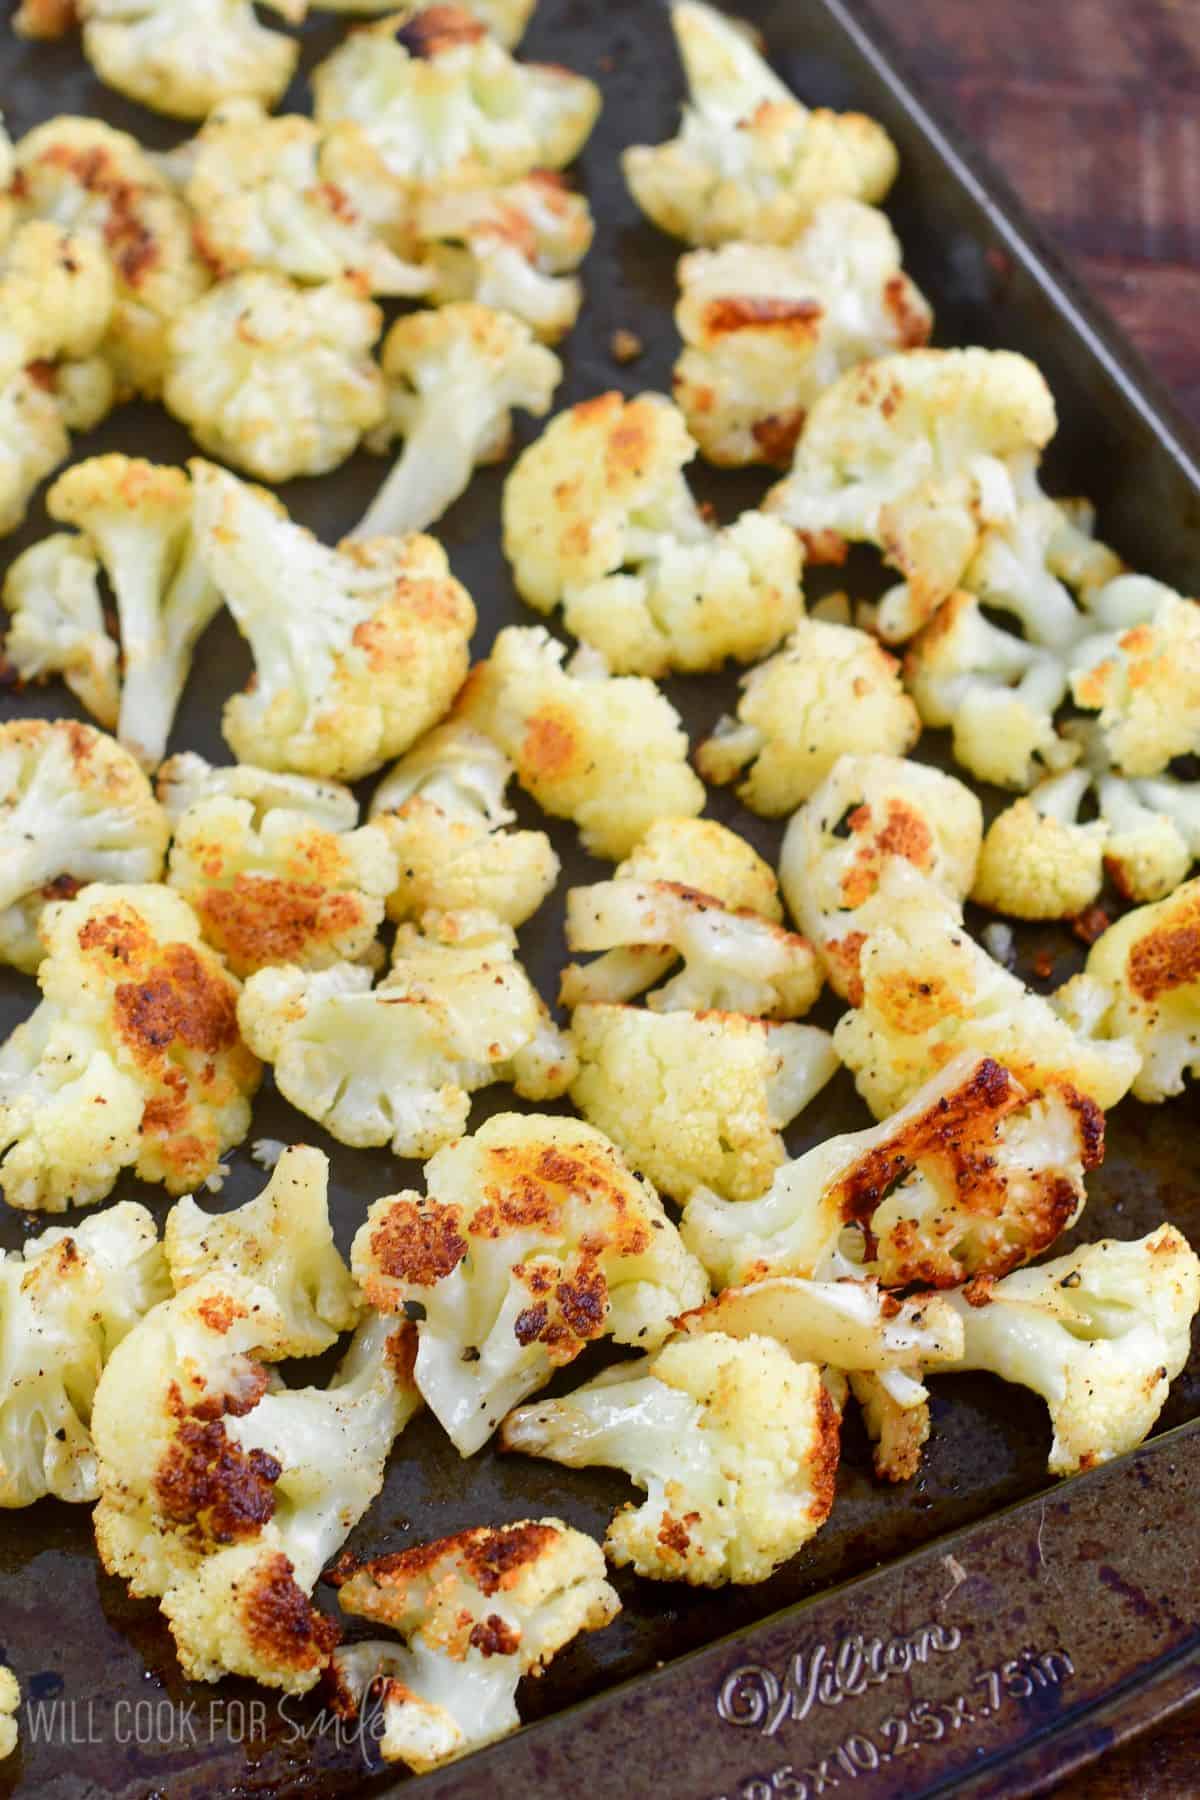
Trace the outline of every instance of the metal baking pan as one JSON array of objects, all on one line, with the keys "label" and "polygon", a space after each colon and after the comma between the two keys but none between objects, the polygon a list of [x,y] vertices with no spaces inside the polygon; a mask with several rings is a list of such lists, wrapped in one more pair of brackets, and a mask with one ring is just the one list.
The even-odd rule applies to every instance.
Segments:
[{"label": "metal baking pan", "polygon": [[[933,1434],[920,1478],[898,1489],[877,1486],[857,1420],[847,1420],[836,1510],[818,1538],[762,1587],[704,1592],[617,1576],[625,1610],[613,1628],[580,1641],[521,1695],[531,1730],[417,1784],[434,1797],[591,1795],[591,1800],[804,1800],[845,1788],[865,1796],[1031,1793],[1200,1691],[1200,1626],[1189,1573],[1199,1564],[1200,1359],[1175,1384],[1157,1443],[1111,1467],[1048,1490],[1046,1413],[1038,1399],[980,1376],[936,1381]],[[1050,491],[1093,496],[1105,536],[1135,565],[1192,593],[1200,580],[1200,454],[1189,425],[1040,239],[1007,189],[932,116],[903,73],[882,27],[849,0],[741,0],[739,10],[764,28],[780,69],[806,101],[873,112],[897,139],[904,168],[889,207],[912,270],[938,310],[937,342],[1012,346],[1035,357],[1051,381],[1063,420],[1048,466]],[[97,1567],[87,1512],[47,1501],[0,1521],[0,1658],[15,1665],[27,1697],[20,1754],[0,1770],[0,1791],[58,1800],[382,1794],[406,1779],[380,1768],[371,1742],[335,1732],[316,1698],[284,1703],[247,1683],[187,1684],[154,1604],[134,1602]],[[583,318],[565,348],[564,405],[608,388],[666,388],[677,347],[671,323],[676,247],[639,219],[619,179],[619,148],[672,134],[682,87],[663,7],[644,0],[543,0],[523,53],[575,66],[603,83],[606,109],[580,169],[600,223]],[[384,1491],[351,1543],[370,1554],[467,1526],[553,1512],[598,1535],[629,1488],[622,1477],[485,1453],[462,1463],[430,1419],[418,1419],[399,1444]],[[1110,1117],[1108,1160],[1092,1182],[1084,1234],[1135,1237],[1167,1217],[1200,1243],[1200,1144],[1194,1094],[1153,1110],[1128,1102]],[[91,111],[163,147],[178,133],[94,83],[75,43],[38,48],[0,37],[0,100],[14,134],[59,111]],[[497,543],[501,472],[483,472],[439,532],[481,612],[480,654],[501,624],[524,618]],[[267,1089],[257,1104],[253,1134],[320,1142],[333,1156],[333,1217],[344,1250],[370,1199],[416,1181],[419,1170],[328,1142]],[[225,618],[204,639],[172,742],[222,760],[218,706],[250,673],[244,647]],[[284,490],[292,512],[331,540],[358,518],[382,468],[364,454],[331,477]],[[79,446],[182,461],[192,446],[156,408],[125,408]],[[845,1075],[800,1120],[792,1149],[869,1121]],[[523,933],[525,955],[548,995],[563,959],[560,892]],[[1035,986],[1047,951],[1059,982],[1080,962],[1080,945],[1058,930],[1018,932],[1019,967]],[[705,733],[733,696],[733,676],[671,683],[691,734]],[[762,494],[765,476],[699,474],[698,485],[726,517]],[[34,984],[6,970],[0,978],[0,1029],[7,1031],[32,1008]],[[774,856],[780,833],[714,793],[710,809]],[[241,1203],[263,1182],[244,1149],[214,1210]],[[3,697],[6,716],[71,711],[55,689]],[[619,369],[609,351],[615,328],[632,328],[647,346],[639,363]],[[602,872],[555,826],[567,884]],[[306,34],[304,68],[329,49],[341,27],[322,20]],[[836,579],[878,591],[878,568],[857,555]],[[0,1229],[7,1246],[48,1222],[5,1214]],[[0,550],[8,557],[47,528],[38,510]],[[166,1212],[165,1196],[127,1181],[117,1191]],[[596,1366],[587,1355],[560,1382],[570,1387]],[[946,746],[932,733],[919,754],[944,762]],[[473,1122],[511,1100],[490,1094]]]}]

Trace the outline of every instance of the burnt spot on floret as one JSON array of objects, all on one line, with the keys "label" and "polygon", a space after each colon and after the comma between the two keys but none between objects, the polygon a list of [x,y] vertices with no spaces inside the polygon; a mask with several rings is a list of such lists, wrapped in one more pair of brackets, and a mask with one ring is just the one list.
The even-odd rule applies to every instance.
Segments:
[{"label": "burnt spot on floret", "polygon": [[278,1461],[260,1448],[246,1450],[229,1438],[222,1420],[204,1420],[192,1417],[179,1420],[154,1479],[155,1499],[162,1514],[175,1525],[187,1527],[191,1535],[206,1545],[227,1545],[258,1536],[274,1514],[274,1486],[283,1472]]},{"label": "burnt spot on floret", "polygon": [[238,1591],[239,1609],[246,1636],[261,1662],[269,1666],[304,1670],[324,1666],[342,1636],[336,1622],[317,1611],[294,1577],[293,1565],[282,1552],[274,1552],[257,1563],[248,1581]]},{"label": "burnt spot on floret", "polygon": [[1167,993],[1200,981],[1200,888],[1176,896],[1168,911],[1159,914],[1152,929],[1133,944],[1128,957],[1127,974],[1130,987],[1137,999],[1151,1005]]},{"label": "burnt spot on floret", "polygon": [[840,1459],[841,1425],[841,1411],[822,1381],[816,1391],[813,1447],[808,1464],[812,1499],[809,1512],[815,1527],[823,1524],[831,1513],[835,1496],[837,1471]]},{"label": "burnt spot on floret", "polygon": [[300,962],[312,949],[334,942],[363,923],[364,905],[356,894],[329,890],[321,885],[266,876],[239,874],[229,887],[206,887],[192,898],[208,941],[223,953],[239,975],[274,964]]},{"label": "burnt spot on floret", "polygon": [[[841,879],[841,896],[845,906],[853,910],[865,903],[876,890],[885,860],[891,857],[900,857],[926,873],[932,867],[934,836],[919,811],[897,796],[889,796],[886,805],[884,822],[873,832],[874,815],[869,805],[862,804],[850,813],[847,822],[854,844],[853,858]],[[895,670],[895,660],[880,652],[885,661]]]},{"label": "burnt spot on floret", "polygon": [[476,43],[487,37],[486,27],[468,12],[455,4],[439,4],[426,7],[409,19],[395,31],[395,39],[411,56],[423,60],[433,59],[456,48]]},{"label": "burnt spot on floret", "polygon": [[901,272],[889,278],[884,287],[883,302],[894,323],[899,344],[904,349],[921,348],[929,343],[933,320],[928,308],[922,304],[910,280]]},{"label": "burnt spot on floret", "polygon": [[728,295],[712,300],[704,309],[703,328],[710,337],[719,338],[747,330],[768,331],[798,342],[806,342],[814,338],[825,310],[818,301],[809,299],[792,300],[785,298]]},{"label": "burnt spot on floret", "polygon": [[462,1216],[460,1207],[406,1195],[393,1199],[379,1223],[373,1228],[370,1240],[373,1267],[379,1274],[368,1277],[366,1293],[372,1304],[383,1307],[389,1304],[388,1282],[405,1282],[420,1286],[431,1286],[450,1275],[467,1254],[468,1245],[461,1229]]},{"label": "burnt spot on floret", "polygon": [[521,1632],[515,1627],[510,1625],[497,1614],[493,1613],[474,1624],[469,1635],[469,1644],[487,1658],[496,1655],[510,1656],[516,1653],[521,1644]]}]

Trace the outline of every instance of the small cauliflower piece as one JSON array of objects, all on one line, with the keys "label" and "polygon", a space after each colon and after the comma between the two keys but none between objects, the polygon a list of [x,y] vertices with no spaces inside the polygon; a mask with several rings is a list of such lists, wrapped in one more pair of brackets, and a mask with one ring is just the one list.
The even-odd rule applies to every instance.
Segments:
[{"label": "small cauliflower piece", "polygon": [[156,802],[147,779],[132,757],[110,738],[74,721],[16,720],[0,725],[0,958],[32,974],[45,954],[38,927],[48,903],[69,898],[89,882],[152,883],[161,877],[169,831],[165,814]]},{"label": "small cauliflower piece", "polygon": [[4,577],[3,600],[11,621],[5,643],[5,655],[23,681],[40,683],[56,673],[102,726],[111,731],[117,725],[120,699],[116,644],[107,633],[99,587],[100,564],[86,541],[72,534],[54,533],[16,557]]},{"label": "small cauliflower piece", "polygon": [[371,434],[370,447],[384,454],[398,435],[405,447],[353,535],[360,538],[422,530],[437,521],[468,488],[476,466],[504,460],[512,442],[512,409],[519,407],[543,417],[563,376],[562,365],[520,319],[485,306],[465,302],[412,313],[395,322],[384,343],[380,362],[388,386],[385,421]]},{"label": "small cauliflower piece", "polygon": [[161,762],[188,675],[193,648],[221,606],[221,595],[200,561],[192,525],[192,489],[185,471],[111,453],[75,464],[57,480],[46,498],[47,511],[56,521],[77,526],[100,559],[115,595],[121,634],[123,673],[117,736],[145,767]]},{"label": "small cauliflower piece", "polygon": [[0,1762],[13,1754],[17,1747],[19,1735],[19,1716],[21,1700],[21,1690],[12,1670],[6,1665],[0,1665]]},{"label": "small cauliflower piece", "polygon": [[155,780],[157,796],[174,828],[187,811],[198,804],[224,797],[247,800],[252,803],[255,828],[260,827],[271,811],[277,808],[302,815],[311,825],[329,833],[351,833],[359,823],[359,807],[352,790],[341,784],[240,763],[223,766],[213,765],[190,750],[171,757],[159,767]]},{"label": "small cauliflower piece", "polygon": [[884,755],[844,755],[787,827],[781,852],[780,877],[789,908],[822,957],[833,989],[855,1005],[859,991],[857,958],[867,931],[883,913],[876,897],[884,870],[896,859],[909,863],[953,902],[964,901],[974,881],[982,839],[983,814],[979,799],[964,784],[932,767]]},{"label": "small cauliflower piece", "polygon": [[[101,80],[127,97],[172,117],[201,119],[230,97],[247,96],[269,107],[278,101],[294,72],[300,48],[294,40],[260,25],[250,0],[74,0],[83,26],[83,50]],[[293,21],[303,15],[303,6],[288,0],[267,0],[274,10]]]},{"label": "small cauliflower piece", "polygon": [[1075,769],[1042,783],[995,818],[984,841],[972,897],[979,904],[1017,918],[1037,920],[1075,918],[1096,900],[1103,886],[1105,853],[1109,832],[1105,820],[1077,823],[1079,807],[1092,782],[1087,769]]},{"label": "small cauliflower piece", "polygon": [[167,1215],[162,1249],[176,1293],[209,1276],[231,1276],[268,1289],[281,1310],[288,1356],[320,1355],[344,1332],[358,1325],[363,1309],[349,1271],[335,1245],[328,1210],[328,1159],[318,1150],[303,1146],[284,1147],[265,1188],[255,1199],[233,1211],[216,1216],[204,1214],[190,1195],[180,1200]]},{"label": "small cauliflower piece", "polygon": [[382,19],[377,25],[352,32],[312,74],[316,120],[321,127],[347,120],[358,124],[389,170],[406,180],[453,187],[517,179],[538,168],[560,169],[573,160],[589,137],[601,107],[601,92],[592,82],[559,66],[518,63],[469,11],[448,3]]},{"label": "small cauliflower piece", "polygon": [[736,717],[722,716],[711,735],[696,748],[696,764],[704,778],[717,785],[726,785],[748,770],[736,792],[749,808],[771,818],[791,812],[811,796],[844,753],[873,752],[900,758],[916,744],[922,726],[915,705],[903,689],[897,661],[869,634],[849,625],[805,617],[796,626],[782,651],[743,677]]},{"label": "small cauliflower piece", "polygon": [[837,195],[870,202],[882,200],[898,173],[898,153],[883,127],[865,115],[806,108],[766,64],[745,26],[697,0],[676,0],[670,15],[689,90],[678,137],[657,146],[634,146],[623,153],[621,167],[636,204],[660,229],[694,244],[715,245],[735,240],[788,244],[795,240],[821,203]]},{"label": "small cauliflower piece", "polygon": [[932,331],[932,313],[918,289],[901,270],[901,248],[884,214],[851,198],[824,200],[797,238],[784,245],[725,244],[721,249],[693,252],[679,262],[680,299],[674,317],[685,347],[674,371],[673,394],[704,457],[718,466],[789,465],[807,413],[821,392],[851,366],[888,353],[925,345]]},{"label": "small cauliflower piece", "polygon": [[342,1611],[388,1627],[403,1640],[361,1642],[337,1651],[332,1662],[340,1713],[355,1715],[376,1683],[383,1724],[378,1748],[386,1762],[404,1762],[417,1773],[438,1767],[519,1728],[515,1691],[522,1677],[541,1674],[557,1652],[582,1632],[603,1629],[620,1611],[620,1599],[605,1579],[604,1555],[593,1540],[554,1518],[490,1528],[481,1527],[348,1567],[336,1574]]},{"label": "small cauliflower piece", "polygon": [[667,1336],[673,1316],[703,1302],[708,1289],[699,1265],[684,1249],[653,1187],[634,1176],[602,1132],[573,1119],[503,1113],[439,1152],[425,1168],[426,1197],[408,1191],[376,1201],[353,1242],[351,1267],[370,1305],[394,1314],[420,1303],[415,1379],[427,1403],[464,1457],[482,1447],[506,1413],[597,1339],[610,1336],[618,1343],[654,1347]]},{"label": "small cauliflower piece", "polygon": [[272,499],[210,464],[193,463],[195,530],[201,556],[254,654],[258,674],[249,690],[226,703],[222,729],[236,756],[267,768],[354,781],[405,750],[447,711],[468,670],[468,644],[477,619],[469,594],[451,575],[444,551],[432,538],[377,539],[329,548],[287,518]]},{"label": "small cauliflower piece", "polygon": [[1097,796],[1101,814],[1109,828],[1104,857],[1106,870],[1123,897],[1141,904],[1166,898],[1184,881],[1193,863],[1200,858],[1200,793],[1193,782],[1167,777],[1130,781],[1111,775],[1101,775],[1097,782]]},{"label": "small cauliflower piece", "polygon": [[989,525],[1009,521],[1028,482],[1030,465],[1057,429],[1054,401],[1036,365],[1013,352],[973,349],[917,350],[879,358],[846,372],[816,400],[801,433],[792,470],[768,497],[765,505],[808,538],[825,559],[840,560],[849,541],[875,544],[906,582],[880,609],[882,635],[896,642],[911,636],[960,585]]},{"label": "small cauliflower piece", "polygon": [[170,329],[163,401],[206,451],[265,481],[282,482],[299,476],[324,474],[340,466],[385,415],[385,387],[371,353],[382,326],[382,313],[350,280],[339,279],[306,289],[271,272],[249,271],[220,282],[181,313]]},{"label": "small cauliflower piece", "polygon": [[873,1278],[816,1280],[793,1276],[777,1276],[726,1289],[702,1307],[676,1320],[679,1330],[691,1333],[719,1332],[731,1338],[765,1337],[782,1343],[798,1363],[813,1362],[849,1373],[898,1371],[916,1362],[929,1367],[960,1360],[963,1342],[962,1323],[944,1296],[924,1290],[898,1301]]},{"label": "small cauliflower piece", "polygon": [[795,624],[803,609],[801,552],[794,534],[758,512],[746,512],[733,525],[717,530],[703,518],[681,472],[697,452],[680,412],[662,396],[649,394],[630,401],[611,391],[561,414],[521,457],[506,484],[503,503],[504,545],[518,589],[531,606],[547,614],[561,603],[565,627],[603,654],[613,672],[659,677],[674,669],[696,672],[720,667],[727,657],[746,663],[772,650]]},{"label": "small cauliflower piece", "polygon": [[542,1456],[572,1467],[617,1466],[648,1492],[645,1502],[619,1509],[606,1532],[605,1547],[610,1560],[649,1578],[706,1586],[763,1581],[816,1534],[832,1510],[840,1443],[840,1414],[815,1363],[798,1363],[782,1345],[767,1337],[734,1338],[715,1332],[677,1338],[650,1356],[615,1366],[564,1398],[520,1408],[503,1423],[502,1448]]},{"label": "small cauliflower piece", "polygon": [[1171,1381],[1183,1370],[1191,1350],[1191,1322],[1200,1306],[1200,1261],[1175,1227],[1165,1224],[1139,1241],[1101,1240],[1039,1267],[1016,1272],[997,1284],[982,1278],[950,1298],[963,1322],[965,1342],[960,1368],[985,1370],[1034,1390],[1049,1406],[1053,1437],[1048,1466],[1051,1474],[1066,1475],[1099,1465],[1136,1447],[1149,1434],[1166,1400]]},{"label": "small cauliflower piece", "polygon": [[41,925],[45,954],[38,972],[43,1001],[0,1049],[0,1181],[9,1204],[29,1211],[94,1204],[110,1192],[122,1167],[177,1194],[203,1183],[250,1126],[250,1099],[260,1082],[260,1066],[237,1034],[237,984],[201,939],[198,921],[181,897],[162,886],[94,885],[47,909]]},{"label": "small cauliflower piece", "polygon": [[721,1286],[787,1275],[826,1280],[845,1264],[875,1277],[886,1287],[951,1287],[978,1273],[1002,1275],[1046,1250],[1077,1219],[1085,1200],[1084,1175],[1103,1159],[1104,1120],[1099,1108],[1063,1078],[1049,1080],[1041,1091],[1032,1091],[990,1057],[965,1053],[925,1084],[901,1110],[874,1128],[833,1138],[779,1169],[767,1194],[752,1203],[732,1204],[705,1190],[691,1196],[681,1226],[685,1241]]},{"label": "small cauliflower piece", "polygon": [[1118,773],[1134,778],[1160,775],[1173,759],[1200,752],[1200,604],[1142,576],[1123,576],[1109,583],[1092,601],[1091,613],[1100,630],[1075,648],[1072,657],[1071,694],[1078,706],[1098,713],[1097,725],[1106,753]]},{"label": "small cauliflower piece", "polygon": [[26,1241],[21,1250],[0,1254],[0,1330],[5,1348],[0,1384],[0,1507],[22,1507],[50,1494],[64,1501],[91,1503],[98,1496],[97,1467],[89,1428],[93,1399],[103,1366],[117,1345],[147,1311],[170,1293],[170,1285],[152,1217],[144,1207],[126,1201],[92,1217],[70,1231],[54,1228]]},{"label": "small cauliflower piece", "polygon": [[70,436],[64,413],[55,391],[53,370],[45,374],[22,369],[7,379],[0,379],[0,537],[17,529],[24,520],[30,502],[40,482],[70,455]]},{"label": "small cauliflower piece", "polygon": [[513,761],[519,782],[549,815],[575,821],[587,852],[616,861],[629,854],[657,819],[699,815],[705,803],[705,788],[687,764],[687,741],[676,710],[651,680],[610,676],[602,660],[580,651],[564,669],[565,648],[541,628],[507,627],[499,633],[488,660],[475,668],[460,700],[460,715],[490,736]]},{"label": "small cauliflower piece", "polygon": [[89,233],[67,231],[53,221],[34,218],[19,224],[0,250],[0,368],[6,376],[29,364],[87,358],[99,348],[110,326],[115,296],[113,269],[104,245]]},{"label": "small cauliflower piece", "polygon": [[468,724],[453,719],[429,734],[394,767],[373,795],[370,817],[384,831],[398,863],[397,883],[387,901],[388,916],[398,921],[418,917],[430,909],[449,912],[483,910],[515,929],[527,921],[553,889],[559,875],[560,863],[545,832],[508,829],[517,815],[505,805],[505,792],[514,767],[500,747]]},{"label": "small cauliflower piece", "polygon": [[[1095,511],[1087,500],[1052,500],[1043,493],[1034,476],[1020,481],[1019,503],[1010,518],[990,526],[961,584],[992,612],[1007,615],[1014,620],[1030,643],[1065,651],[1093,627],[1090,614],[1099,592],[1123,573],[1121,559],[1106,545],[1095,538]],[[898,592],[894,605],[907,605]]]},{"label": "small cauliflower piece", "polygon": [[613,1139],[632,1163],[673,1199],[682,1201],[699,1186],[707,1184],[731,1199],[749,1200],[765,1191],[786,1155],[781,1133],[831,1079],[839,1063],[828,1034],[810,1026],[772,1022],[735,1013],[653,1012],[623,1005],[588,1003],[575,1008],[571,1031],[581,1068],[569,1091],[580,1112]]},{"label": "small cauliflower piece", "polygon": [[775,924],[783,923],[783,909],[774,870],[743,837],[713,820],[686,818],[657,820],[617,868],[616,879],[624,881],[675,881],[710,894],[728,909],[750,911]]}]

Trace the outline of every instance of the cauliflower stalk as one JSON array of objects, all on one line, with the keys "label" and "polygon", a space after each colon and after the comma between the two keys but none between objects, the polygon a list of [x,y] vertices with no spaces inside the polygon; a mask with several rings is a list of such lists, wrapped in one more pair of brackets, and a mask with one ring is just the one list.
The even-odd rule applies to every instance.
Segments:
[{"label": "cauliflower stalk", "polygon": [[[300,50],[296,41],[258,23],[251,0],[75,0],[83,28],[83,50],[101,80],[129,98],[173,117],[202,119],[222,102],[240,95],[274,106],[291,80]],[[293,22],[303,16],[305,0],[267,0],[274,10]]]},{"label": "cauliflower stalk", "polygon": [[719,1332],[730,1338],[768,1337],[784,1345],[798,1363],[813,1362],[844,1372],[876,1374],[904,1369],[915,1363],[933,1367],[961,1359],[963,1342],[962,1324],[946,1297],[924,1290],[898,1301],[874,1279],[842,1275],[836,1280],[815,1280],[794,1276],[775,1276],[722,1290],[713,1300],[676,1321],[680,1329],[689,1333]]},{"label": "cauliflower stalk", "polygon": [[71,533],[56,533],[36,543],[15,559],[4,578],[3,601],[11,621],[4,646],[6,658],[24,682],[40,682],[60,673],[70,689],[98,722],[110,731],[118,725],[120,694],[116,644],[107,633],[99,587],[100,564],[87,541]]}]

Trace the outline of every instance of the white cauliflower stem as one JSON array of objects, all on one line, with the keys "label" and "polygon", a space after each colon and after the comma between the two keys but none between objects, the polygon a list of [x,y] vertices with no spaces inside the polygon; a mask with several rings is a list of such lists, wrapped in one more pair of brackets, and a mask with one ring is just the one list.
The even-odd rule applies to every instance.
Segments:
[{"label": "white cauliflower stem", "polygon": [[109,731],[117,727],[120,701],[116,643],[107,634],[99,587],[100,564],[86,541],[73,534],[53,534],[16,557],[5,577],[2,597],[11,622],[5,642],[5,656],[24,681],[43,681],[58,673],[96,720]]},{"label": "white cauliflower stem", "polygon": [[[297,42],[258,23],[251,0],[77,0],[85,52],[101,79],[130,98],[175,117],[203,118],[223,100],[244,95],[271,106],[279,99],[294,70],[298,54]],[[295,21],[304,9],[290,0],[269,0],[274,10]]]},{"label": "white cauliflower stem", "polygon": [[778,1276],[723,1290],[716,1298],[676,1321],[681,1330],[691,1333],[719,1332],[731,1338],[764,1337],[780,1341],[798,1362],[816,1362],[848,1373],[878,1373],[905,1369],[916,1363],[931,1367],[961,1359],[963,1342],[962,1323],[945,1297],[923,1290],[899,1302],[872,1278],[817,1281],[795,1276]]}]

